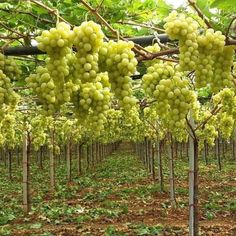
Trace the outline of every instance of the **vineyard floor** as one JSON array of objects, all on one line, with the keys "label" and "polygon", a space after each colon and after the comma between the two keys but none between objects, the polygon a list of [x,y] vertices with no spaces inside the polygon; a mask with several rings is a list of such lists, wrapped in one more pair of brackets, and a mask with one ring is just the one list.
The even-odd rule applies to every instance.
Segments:
[{"label": "vineyard floor", "polygon": [[[44,169],[40,171],[35,163],[31,169],[32,178],[31,183],[32,195],[32,212],[27,216],[22,215],[21,202],[21,180],[20,167],[13,166],[13,176],[11,181],[7,179],[7,172],[5,167],[1,164],[2,174],[0,180],[1,191],[0,196],[0,235],[39,235],[43,236],[58,235],[68,236],[81,235],[115,235],[182,235],[188,235],[188,165],[186,160],[175,160],[176,189],[177,209],[171,209],[168,191],[168,165],[164,163],[165,192],[161,194],[158,180],[153,181],[141,163],[128,148],[121,148],[112,154],[96,167],[79,177],[74,173],[73,183],[66,184],[65,167],[61,162],[57,167],[57,189],[53,196],[50,194],[49,187],[48,165],[45,160]],[[223,170],[219,172],[214,162],[206,166],[201,162],[200,166],[200,227],[201,235],[236,235],[236,177],[235,172],[236,164],[230,163],[223,163]]]}]

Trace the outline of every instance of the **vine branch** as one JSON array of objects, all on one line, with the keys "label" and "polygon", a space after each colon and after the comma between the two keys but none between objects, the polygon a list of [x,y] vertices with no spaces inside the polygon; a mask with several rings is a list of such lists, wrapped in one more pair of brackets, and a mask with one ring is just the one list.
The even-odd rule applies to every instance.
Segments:
[{"label": "vine branch", "polygon": [[204,129],[204,127],[209,120],[214,116],[212,115],[216,115],[222,108],[222,106],[218,107],[219,103],[218,103],[216,107],[211,111],[211,115],[210,115],[201,123],[196,127],[194,131],[195,131],[201,127],[201,125]]},{"label": "vine branch", "polygon": [[[112,27],[97,11],[86,2],[84,0],[80,0],[81,3],[95,16],[99,19],[99,21],[103,23],[110,31],[121,39],[125,41],[129,41],[128,40],[118,34],[120,33]],[[133,49],[134,51],[140,55],[141,55],[145,58],[148,56],[145,54],[150,52],[148,52],[148,51],[139,45],[135,44],[135,47]],[[145,53],[143,52],[147,52]]]},{"label": "vine branch", "polygon": [[208,28],[213,28],[209,21],[207,20],[205,16],[201,11],[196,4],[194,0],[188,0],[190,6],[196,11],[200,18],[202,18],[205,23],[206,24]]},{"label": "vine branch", "polygon": [[48,12],[52,14],[62,21],[70,25],[71,27],[71,24],[58,14],[58,10],[51,9],[51,8],[41,2],[40,2],[36,0],[31,0],[29,1],[43,8],[48,11]]},{"label": "vine branch", "polygon": [[227,29],[226,33],[225,37],[226,35],[226,41],[230,40],[229,39],[229,32],[231,27],[233,23],[236,19],[236,15],[231,21]]}]

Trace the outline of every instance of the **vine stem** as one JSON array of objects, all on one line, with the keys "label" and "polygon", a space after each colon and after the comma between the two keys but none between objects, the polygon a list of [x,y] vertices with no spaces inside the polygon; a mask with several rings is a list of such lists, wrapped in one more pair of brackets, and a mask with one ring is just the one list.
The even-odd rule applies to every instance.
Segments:
[{"label": "vine stem", "polygon": [[196,4],[194,0],[188,0],[190,6],[193,7],[194,10],[196,11],[200,18],[202,18],[205,23],[206,24],[208,28],[213,28],[210,23],[206,18],[205,16],[201,11]]},{"label": "vine stem", "polygon": [[56,16],[57,19],[59,19],[64,22],[70,25],[71,27],[72,25],[62,17],[59,15],[57,10],[52,9],[46,5],[41,2],[40,2],[36,0],[31,0],[29,1],[45,9],[50,13],[51,13]]},{"label": "vine stem", "polygon": [[23,38],[27,37],[27,36],[19,32],[18,32],[4,24],[5,23],[0,22],[0,25],[9,31],[16,34],[17,35],[21,36]]},{"label": "vine stem", "polygon": [[161,33],[165,32],[165,30],[160,28],[158,28],[154,26],[152,26],[145,24],[132,21],[127,21],[129,22],[125,21],[119,21],[116,23],[124,25],[138,26],[144,28],[151,29],[156,31],[163,32]]},{"label": "vine stem", "polygon": [[197,140],[197,137],[195,132],[196,128],[195,130],[192,125],[190,123],[187,117],[185,119],[187,124],[189,127],[192,133],[192,134],[189,133],[194,140]]},{"label": "vine stem", "polygon": [[[162,51],[154,53],[150,53],[150,55],[144,58],[140,57],[142,58],[139,58],[139,61],[147,60],[151,60],[156,58],[161,59],[170,60],[166,58],[160,58],[160,56],[168,55],[177,54],[179,53],[179,49],[177,48],[172,48],[170,49],[169,49]],[[177,62],[176,60],[172,60],[172,61]]]},{"label": "vine stem", "polygon": [[194,131],[195,131],[201,127],[201,126],[204,127],[209,120],[214,116],[212,115],[216,115],[222,108],[222,107],[223,106],[219,107],[218,108],[219,102],[216,107],[211,111],[211,115],[210,115],[201,123],[196,127]]},{"label": "vine stem", "polygon": [[2,11],[13,14],[17,13],[18,14],[23,14],[28,15],[34,18],[43,22],[53,24],[54,22],[44,18],[41,18],[34,14],[30,12],[21,11],[13,9],[8,9],[0,8],[0,11]]},{"label": "vine stem", "polygon": [[[125,41],[129,41],[128,40],[121,36],[118,31],[113,28],[97,11],[97,10],[92,7],[86,2],[84,0],[80,0],[80,1],[92,14],[98,18],[100,22],[101,22],[115,35],[119,38]],[[135,44],[135,48],[134,46],[133,51],[137,53],[145,58],[147,57],[146,53],[150,54],[151,53],[139,45]]]},{"label": "vine stem", "polygon": [[236,19],[236,15],[231,21],[227,29],[226,33],[225,37],[226,35],[226,41],[230,40],[229,39],[229,32],[231,27],[233,23]]}]

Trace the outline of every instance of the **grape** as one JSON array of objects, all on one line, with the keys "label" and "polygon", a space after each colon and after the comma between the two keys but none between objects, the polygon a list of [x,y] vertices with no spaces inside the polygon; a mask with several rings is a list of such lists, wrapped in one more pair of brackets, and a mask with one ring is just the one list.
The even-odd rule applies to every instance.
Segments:
[{"label": "grape", "polygon": [[35,150],[38,150],[40,146],[42,146],[46,143],[47,135],[48,126],[50,121],[48,118],[42,115],[38,115],[34,117],[33,117],[31,121],[31,125],[32,127],[31,131],[32,135],[32,143],[34,146]]},{"label": "grape", "polygon": [[0,128],[1,132],[3,135],[0,139],[2,139],[1,141],[10,148],[14,148],[17,143],[16,136],[16,131],[15,133],[16,127],[16,116],[10,113],[9,114],[5,114],[4,118],[1,120],[1,124]]},{"label": "grape", "polygon": [[203,149],[205,140],[209,145],[214,146],[215,144],[215,139],[217,138],[218,134],[218,132],[216,128],[216,122],[217,120],[215,116],[212,116],[209,110],[204,110],[200,112],[201,114],[199,122],[203,122],[204,121],[209,117],[211,116],[212,117],[211,118],[202,128],[197,130],[196,133],[197,136],[199,141],[199,148],[200,150]]},{"label": "grape", "polygon": [[195,69],[196,63],[195,63],[198,57],[198,54],[197,31],[199,27],[197,22],[193,19],[190,17],[186,17],[185,14],[179,14],[175,11],[174,11],[169,14],[169,15],[165,20],[166,22],[164,26],[166,32],[170,39],[178,39],[179,41],[179,49],[180,53],[179,58],[179,67],[180,71],[190,71]]},{"label": "grape", "polygon": [[98,52],[103,42],[104,35],[99,25],[91,21],[87,22],[83,22],[79,27],[75,27],[73,31],[75,36],[74,39],[74,44],[77,50],[75,67],[78,79],[81,80],[82,83],[87,82],[92,82],[96,80],[97,73],[99,72],[98,61]]},{"label": "grape", "polygon": [[4,74],[2,70],[0,70],[0,108],[5,104],[7,105],[16,104],[17,100],[17,95],[13,90],[10,78],[9,78]]},{"label": "grape", "polygon": [[196,86],[197,88],[206,87],[207,85],[212,86],[213,90],[217,90],[218,84],[217,86],[217,81],[222,84],[220,76],[218,76],[218,80],[216,81],[215,81],[217,77],[215,77],[217,70],[216,59],[217,61],[219,56],[224,52],[225,36],[223,36],[221,32],[217,31],[215,33],[213,29],[207,29],[203,34],[198,36],[197,40],[198,44],[199,57],[196,61],[196,69],[195,73],[196,79],[195,78]]},{"label": "grape", "polygon": [[233,132],[234,126],[234,120],[232,115],[227,114],[227,112],[221,112],[217,114],[217,125],[219,130],[221,134],[221,137],[225,139],[229,139],[231,136]]},{"label": "grape", "polygon": [[133,48],[134,44],[131,42],[120,41],[116,42],[112,41],[103,44],[99,51],[99,66],[103,72],[107,70],[111,84],[111,88],[119,102],[120,106],[127,110],[128,110],[137,102],[136,98],[132,94],[132,81],[130,76],[135,73],[137,64],[134,53],[131,49]]},{"label": "grape", "polygon": [[27,84],[32,88],[34,92],[38,95],[39,99],[42,104],[44,111],[45,109],[45,114],[52,115],[57,109],[57,102],[56,95],[55,86],[54,82],[50,76],[48,69],[41,66],[40,66],[36,68],[36,74],[30,74],[26,79]]},{"label": "grape", "polygon": [[[160,51],[161,49],[159,45],[157,44],[159,43],[156,43],[151,46],[149,46],[145,47],[146,50],[152,53],[156,53]],[[145,61],[144,63],[146,67],[148,67],[157,63],[161,61],[158,59],[154,59],[150,61]]]},{"label": "grape", "polygon": [[110,109],[112,95],[110,91],[110,86],[109,79],[107,73],[99,73],[96,78],[96,82],[90,82],[82,83],[78,92],[74,98],[73,102],[74,102],[77,116],[81,123],[87,122],[86,125],[90,127],[91,132],[93,132],[98,136],[104,128],[104,124],[106,121],[106,115],[105,117],[106,111]]},{"label": "grape", "polygon": [[233,87],[233,77],[231,73],[231,68],[233,63],[234,55],[234,48],[231,46],[225,46],[222,51],[218,52],[215,56],[214,61],[214,65],[213,78],[211,84],[212,91],[215,93],[219,91],[223,88],[228,87]]},{"label": "grape", "polygon": [[38,43],[38,48],[43,51],[47,53],[47,54],[56,58],[57,57],[61,57],[67,54],[72,46],[74,37],[74,33],[70,30],[70,26],[63,22],[61,22],[56,25],[56,28],[52,28],[48,31],[49,30],[44,30],[40,36],[36,37],[36,39]]},{"label": "grape", "polygon": [[228,115],[232,115],[235,120],[236,116],[236,95],[234,90],[229,88],[225,88],[213,96],[213,102],[215,106],[217,106],[221,104],[222,106],[221,110],[222,112],[226,112]]},{"label": "grape", "polygon": [[[152,103],[156,110],[157,114],[160,118],[161,122],[167,127],[174,133],[178,130],[183,130],[186,124],[185,119],[188,114],[189,110],[193,107],[196,102],[196,96],[193,91],[190,90],[189,86],[189,82],[187,79],[183,78],[183,74],[175,70],[173,63],[167,62],[162,63],[156,63],[151,66],[147,68],[147,74],[144,75],[142,81],[142,86],[144,90],[148,97],[154,99],[154,103]],[[186,134],[183,134],[181,136],[185,138]]]},{"label": "grape", "polygon": [[0,55],[0,68],[6,76],[13,80],[17,80],[20,76],[22,73],[21,69],[20,68],[17,64],[15,60],[11,58],[7,57],[5,57],[1,52]]},{"label": "grape", "polygon": [[156,63],[147,68],[147,73],[143,76],[142,81],[142,86],[146,94],[150,97],[152,97],[156,89],[156,86],[159,84],[160,80],[165,79],[171,78],[173,76],[175,72],[171,63],[167,62],[163,63],[159,62],[161,63]]},{"label": "grape", "polygon": [[78,54],[90,54],[97,53],[100,47],[102,46],[104,35],[101,29],[100,25],[97,24],[92,21],[88,21],[90,22],[84,22],[78,27],[74,27],[73,31],[74,33],[74,44],[78,52]]},{"label": "grape", "polygon": [[46,51],[49,56],[46,60],[46,68],[38,67],[36,70],[36,74],[33,74],[28,77],[27,81],[39,97],[41,101],[46,114],[51,115],[55,112],[60,109],[61,105],[67,102],[71,101],[72,94],[76,92],[79,88],[80,84],[80,80],[76,79],[75,65],[76,58],[72,50],[72,46],[74,38],[74,33],[70,30],[70,26],[64,23],[65,22],[61,22],[56,25],[56,28],[53,28],[48,31],[43,31],[41,35],[36,38],[39,43],[38,48],[43,51]]}]

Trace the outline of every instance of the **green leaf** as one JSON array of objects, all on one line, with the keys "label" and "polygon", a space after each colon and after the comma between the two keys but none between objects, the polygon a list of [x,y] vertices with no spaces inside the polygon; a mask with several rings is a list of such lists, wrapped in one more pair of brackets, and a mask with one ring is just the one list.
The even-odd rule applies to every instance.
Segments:
[{"label": "green leaf", "polygon": [[210,19],[212,16],[212,14],[209,9],[210,9],[210,7],[207,1],[205,0],[197,0],[196,4],[200,9],[204,15]]},{"label": "green leaf", "polygon": [[29,227],[32,229],[38,229],[42,227],[42,224],[40,223],[37,223],[33,224]]},{"label": "green leaf", "polygon": [[229,10],[229,11],[233,9],[231,8],[236,8],[236,0],[214,0],[211,5],[212,8],[216,7],[217,8],[224,10]]},{"label": "green leaf", "polygon": [[162,17],[162,19],[169,15],[169,13],[170,13],[172,9],[171,5],[167,4],[164,0],[158,0],[157,7],[157,14]]}]

